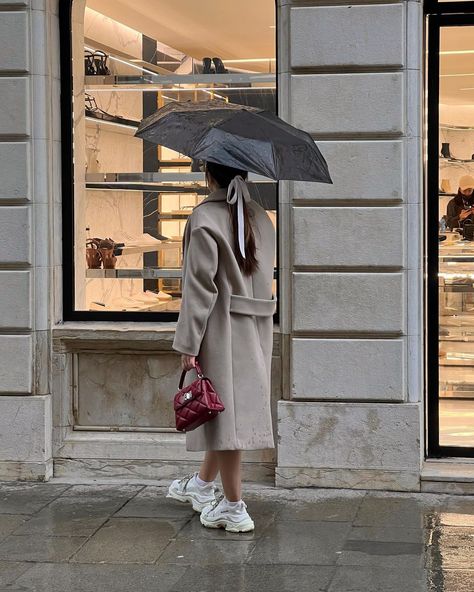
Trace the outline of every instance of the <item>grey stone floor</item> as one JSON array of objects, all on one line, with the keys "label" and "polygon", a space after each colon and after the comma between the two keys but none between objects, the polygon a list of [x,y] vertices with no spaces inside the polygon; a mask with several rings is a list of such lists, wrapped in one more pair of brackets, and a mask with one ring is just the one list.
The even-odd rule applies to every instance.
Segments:
[{"label": "grey stone floor", "polygon": [[256,525],[254,533],[236,534],[204,528],[190,506],[164,498],[166,486],[136,484],[90,483],[67,483],[54,479],[48,483],[0,482],[0,591],[77,592],[150,592],[319,592],[474,592],[474,497],[355,492],[339,490],[279,490],[269,487],[246,486],[243,494]]}]

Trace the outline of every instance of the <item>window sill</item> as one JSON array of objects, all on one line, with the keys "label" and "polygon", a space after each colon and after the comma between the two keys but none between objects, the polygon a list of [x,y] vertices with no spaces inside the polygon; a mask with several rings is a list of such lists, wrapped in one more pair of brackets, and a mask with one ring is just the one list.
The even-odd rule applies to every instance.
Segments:
[{"label": "window sill", "polygon": [[[72,321],[53,326],[52,331],[53,352],[62,353],[103,349],[119,351],[131,350],[175,352],[172,347],[177,322],[156,322],[144,323],[122,322],[76,322]],[[279,325],[274,325],[274,349],[279,343],[280,329]]]}]

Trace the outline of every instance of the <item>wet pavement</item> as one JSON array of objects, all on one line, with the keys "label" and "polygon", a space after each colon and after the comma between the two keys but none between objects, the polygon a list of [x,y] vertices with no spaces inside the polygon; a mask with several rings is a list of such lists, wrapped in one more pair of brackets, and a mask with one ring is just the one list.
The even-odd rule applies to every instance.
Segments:
[{"label": "wet pavement", "polygon": [[474,592],[474,497],[385,493],[339,490],[285,490],[247,485],[244,489],[244,498],[256,525],[254,533],[232,534],[203,527],[189,505],[165,498],[166,487],[140,484],[68,483],[53,479],[50,483],[0,482],[0,592],[120,592],[124,591],[201,592]]}]

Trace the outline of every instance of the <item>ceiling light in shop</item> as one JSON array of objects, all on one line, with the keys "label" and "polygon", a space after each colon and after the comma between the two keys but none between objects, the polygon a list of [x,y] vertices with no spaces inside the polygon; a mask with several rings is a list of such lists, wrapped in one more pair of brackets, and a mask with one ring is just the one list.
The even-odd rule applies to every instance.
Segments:
[{"label": "ceiling light in shop", "polygon": [[226,63],[254,63],[272,61],[276,61],[276,58],[248,58],[244,59],[224,59],[223,62]]},{"label": "ceiling light in shop", "polygon": [[474,54],[474,49],[472,50],[455,50],[439,51],[440,55],[457,55],[470,54]]}]

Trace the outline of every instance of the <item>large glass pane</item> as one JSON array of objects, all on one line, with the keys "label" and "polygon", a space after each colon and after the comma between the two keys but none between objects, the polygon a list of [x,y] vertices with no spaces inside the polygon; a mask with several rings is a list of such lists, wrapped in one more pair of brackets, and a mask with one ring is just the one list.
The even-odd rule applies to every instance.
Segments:
[{"label": "large glass pane", "polygon": [[439,258],[440,322],[440,367],[439,416],[440,446],[474,447],[474,26],[442,27],[440,33],[440,90],[439,119],[440,123],[439,190],[440,242]]},{"label": "large glass pane", "polygon": [[[187,217],[208,192],[199,163],[164,147],[155,147],[133,136],[140,120],[168,102],[219,98],[229,102],[260,107],[274,112],[276,108],[275,0],[243,1],[224,0],[220,2],[184,0],[178,2],[134,0],[87,0],[85,9],[76,8],[73,15],[74,157],[74,305],[76,311],[127,312],[175,312],[179,310],[181,293],[182,237]],[[276,184],[251,174],[253,197],[265,206],[274,222],[276,217]]]}]

